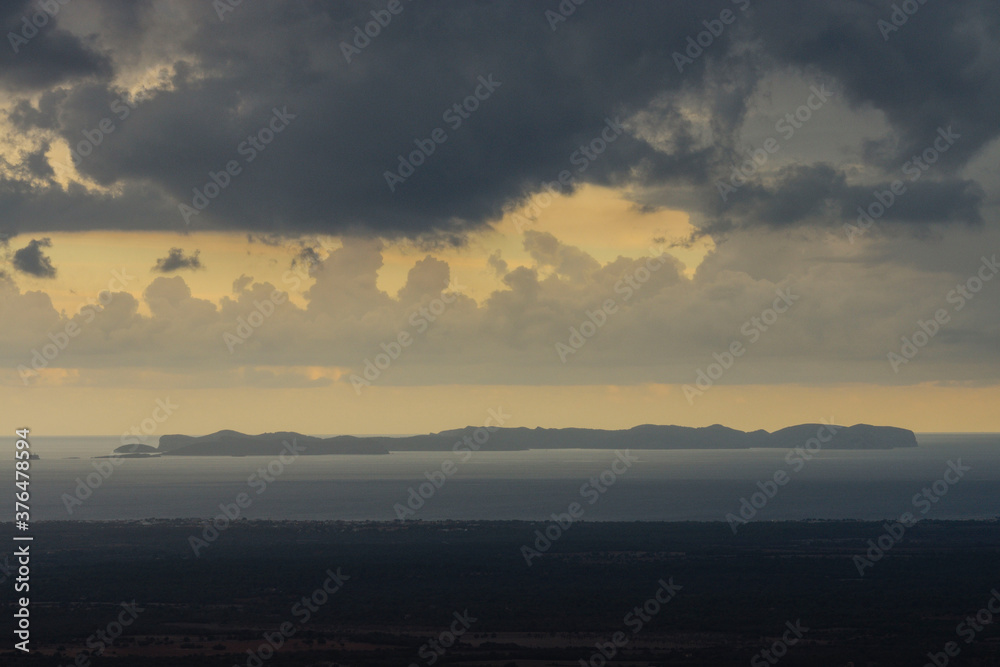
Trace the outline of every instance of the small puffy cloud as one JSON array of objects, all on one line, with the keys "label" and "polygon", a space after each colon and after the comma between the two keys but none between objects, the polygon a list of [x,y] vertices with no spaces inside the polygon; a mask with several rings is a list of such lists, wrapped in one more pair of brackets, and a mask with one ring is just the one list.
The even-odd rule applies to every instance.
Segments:
[{"label": "small puffy cloud", "polygon": [[578,248],[561,243],[550,233],[531,230],[525,232],[524,248],[539,265],[554,268],[558,274],[583,278],[597,271],[601,267],[595,259]]},{"label": "small puffy cloud", "polygon": [[491,269],[495,272],[498,277],[503,277],[508,271],[508,263],[502,259],[501,252],[500,250],[495,250],[488,258],[487,262]]},{"label": "small puffy cloud", "polygon": [[253,277],[242,273],[240,277],[233,281],[232,289],[234,294],[238,294],[242,292],[249,285],[253,282]]},{"label": "small puffy cloud", "polygon": [[186,256],[181,248],[174,247],[170,249],[167,257],[157,259],[156,264],[151,270],[156,272],[165,273],[170,273],[184,269],[195,270],[204,268],[199,258],[200,250],[195,250],[192,255]]},{"label": "small puffy cloud", "polygon": [[44,254],[42,248],[52,247],[51,238],[45,237],[41,239],[32,239],[27,246],[16,251],[13,257],[14,268],[23,273],[42,278],[55,278],[56,270],[48,256]]},{"label": "small puffy cloud", "polygon": [[436,259],[428,255],[424,259],[419,260],[409,272],[406,284],[399,292],[398,297],[404,303],[417,302],[437,296],[448,287],[450,280],[450,269],[447,263]]}]

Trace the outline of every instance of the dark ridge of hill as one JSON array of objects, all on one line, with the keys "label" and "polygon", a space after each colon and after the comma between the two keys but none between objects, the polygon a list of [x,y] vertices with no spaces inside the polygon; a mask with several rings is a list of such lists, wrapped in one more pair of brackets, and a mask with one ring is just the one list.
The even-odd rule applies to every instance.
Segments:
[{"label": "dark ridge of hill", "polygon": [[157,453],[159,450],[155,447],[139,443],[130,443],[118,447],[113,452],[117,454],[150,454]]},{"label": "dark ridge of hill", "polygon": [[576,428],[502,428],[468,427],[423,435],[400,437],[372,436],[337,436],[326,438],[283,432],[248,435],[227,429],[206,436],[162,435],[156,451],[166,455],[238,456],[275,455],[292,451],[309,455],[344,454],[386,454],[392,451],[446,451],[456,449],[494,451],[521,451],[531,449],[634,449],[638,450],[784,448],[803,447],[833,449],[887,449],[918,446],[914,433],[902,428],[861,424],[848,427],[817,424],[800,424],[769,433],[763,430],[746,432],[717,425],[702,427],[644,425],[622,430],[607,430]]},{"label": "dark ridge of hill", "polygon": [[388,454],[389,450],[365,439],[346,437],[329,438],[325,439],[291,432],[282,432],[248,435],[230,430],[224,430],[206,436],[196,437],[181,435],[165,435],[160,437],[158,450],[165,455],[241,456],[278,455],[283,453],[294,454],[326,455],[333,454]]}]

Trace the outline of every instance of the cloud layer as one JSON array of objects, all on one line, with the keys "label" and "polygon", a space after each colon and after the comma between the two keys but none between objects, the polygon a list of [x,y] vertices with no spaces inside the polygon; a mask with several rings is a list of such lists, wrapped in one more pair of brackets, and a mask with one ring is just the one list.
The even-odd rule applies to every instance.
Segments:
[{"label": "cloud layer", "polygon": [[[1000,145],[1000,15],[987,0],[911,3],[882,0],[834,2],[720,0],[692,3],[590,1],[563,15],[567,2],[405,2],[400,13],[386,14],[385,2],[246,2],[218,14],[219,3],[185,0],[59,4],[53,16],[21,0],[0,9],[10,48],[0,50],[0,240],[0,316],[19,325],[0,330],[3,381],[127,385],[148,372],[167,373],[192,386],[316,387],[332,384],[547,384],[728,383],[997,383],[1000,285],[990,274],[999,243]],[[516,229],[521,255],[512,258],[511,211],[547,195],[599,192],[625,199],[635,210],[689,218],[678,239],[603,216],[609,251],[603,254],[541,211],[532,225]],[[179,232],[143,260],[138,282],[113,286],[63,311],[84,262],[65,239],[94,230]],[[260,242],[287,271],[280,281],[234,262],[221,269],[211,239]],[[712,248],[700,265],[686,267],[669,255],[616,256],[619,240],[658,236],[664,249]],[[385,256],[404,247],[421,249],[400,289],[384,290]],[[474,298],[461,276],[480,270],[497,289]],[[455,248],[483,253],[466,264],[443,256]],[[310,241],[321,234],[344,240],[332,253]]]},{"label": "cloud layer", "polygon": [[[36,230],[208,228],[442,237],[458,243],[466,232],[494,222],[507,207],[569,171],[574,185],[589,183],[646,189],[667,188],[688,205],[708,234],[740,228],[842,225],[871,191],[889,185],[900,165],[927,149],[939,129],[951,127],[962,137],[886,219],[916,226],[983,223],[981,184],[960,174],[1000,132],[995,113],[1000,99],[1000,17],[989,2],[969,0],[927,4],[887,37],[878,22],[892,20],[891,2],[797,3],[714,0],[700,3],[586,3],[560,23],[546,17],[558,2],[408,4],[383,27],[371,23],[383,3],[244,3],[220,17],[210,2],[142,2],[63,7],[18,53],[4,50],[0,82],[9,95],[6,120],[30,146],[0,176],[0,227],[21,232]],[[792,168],[757,175],[738,197],[722,203],[714,185],[746,157],[742,130],[761,80],[788,70],[833,87],[845,107],[881,113],[885,131],[864,139],[846,122],[828,124],[828,156]],[[73,149],[71,181],[53,179],[53,144]],[[7,3],[2,23],[12,31],[35,9],[26,2]],[[612,143],[599,141],[607,119],[620,119],[625,129]],[[408,173],[413,172],[390,191],[385,173]]]},{"label": "cloud layer", "polygon": [[[534,263],[504,271],[499,255],[494,262],[504,286],[479,302],[470,298],[448,264],[430,255],[414,263],[404,286],[394,295],[376,286],[384,251],[381,241],[351,239],[317,263],[293,266],[276,285],[242,276],[233,283],[233,295],[212,301],[194,296],[184,278],[159,276],[144,286],[139,299],[115,285],[70,313],[58,313],[45,293],[19,290],[11,279],[1,280],[0,316],[22,325],[3,329],[2,365],[33,370],[32,359],[48,369],[78,369],[83,381],[116,381],[147,368],[181,375],[193,386],[215,385],[307,386],[362,378],[379,385],[484,384],[693,383],[714,364],[726,365],[725,384],[865,382],[894,385],[931,381],[993,382],[998,360],[1000,279],[993,280],[996,254],[956,262],[956,270],[931,273],[900,267],[888,272],[877,254],[858,256],[846,241],[835,247],[818,238],[793,241],[765,233],[735,256],[725,247],[711,254],[691,279],[669,255],[600,261],[544,232],[528,231],[523,242]],[[949,315],[906,361],[894,368],[888,353],[901,353],[906,339],[917,341],[942,308]],[[757,253],[772,257],[772,276],[754,276],[739,268]],[[11,370],[6,381],[21,384],[21,378]],[[725,361],[737,342],[743,351]],[[29,383],[45,379],[28,371]],[[119,374],[101,375],[109,367]]]}]

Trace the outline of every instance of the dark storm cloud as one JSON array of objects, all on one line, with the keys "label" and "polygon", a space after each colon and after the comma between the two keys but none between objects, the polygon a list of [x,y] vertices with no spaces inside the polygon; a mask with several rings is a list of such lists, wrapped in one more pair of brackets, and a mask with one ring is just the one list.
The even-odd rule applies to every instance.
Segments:
[{"label": "dark storm cloud", "polygon": [[48,256],[43,253],[42,248],[51,247],[52,243],[49,237],[39,239],[32,239],[25,247],[15,251],[13,258],[13,266],[20,272],[43,278],[53,278],[56,274],[56,270]]},{"label": "dark storm cloud", "polygon": [[23,99],[16,103],[8,115],[8,119],[16,129],[22,132],[27,132],[35,129],[54,130],[58,127],[58,105],[66,98],[66,91],[60,90],[43,92],[39,97],[38,107],[33,106],[30,101]]},{"label": "dark storm cloud", "polygon": [[[813,69],[836,79],[854,104],[874,106],[885,113],[895,133],[870,145],[870,154],[892,167],[924,150],[939,128],[954,125],[964,136],[942,159],[942,165],[961,166],[1000,133],[996,110],[1000,104],[1000,14],[995,3],[984,0],[965,0],[900,3],[895,0],[872,2],[851,1],[830,3],[764,2],[755,7],[757,35],[765,52],[780,62]],[[891,22],[897,6],[920,7],[914,14],[896,14],[896,23]],[[881,19],[899,30],[887,29]]]},{"label": "dark storm cloud", "polygon": [[56,174],[48,161],[46,155],[51,145],[47,142],[43,142],[38,150],[26,153],[24,156],[23,162],[28,171],[32,176],[43,179],[52,177]]},{"label": "dark storm cloud", "polygon": [[157,259],[156,264],[151,270],[155,272],[164,273],[169,273],[184,269],[196,270],[204,268],[199,258],[200,250],[195,250],[193,254],[186,256],[181,248],[174,247],[169,250],[167,257]]},{"label": "dark storm cloud", "polygon": [[[729,164],[749,100],[762,75],[789,68],[835,79],[853,105],[882,109],[893,131],[867,147],[872,165],[899,164],[948,123],[962,128],[963,138],[941,161],[941,178],[964,164],[997,134],[996,110],[999,99],[998,15],[988,2],[927,3],[886,41],[876,23],[892,12],[891,3],[704,2],[696,3],[590,1],[552,28],[544,13],[559,3],[409,3],[347,62],[342,49],[385,3],[242,3],[220,19],[209,2],[172,5],[192,34],[177,43],[169,67],[170,85],[140,97],[124,118],[112,108],[123,92],[98,77],[69,88],[62,100],[43,97],[37,108],[19,101],[8,118],[20,129],[51,127],[73,147],[107,119],[114,125],[76,166],[81,173],[105,186],[124,184],[124,195],[110,197],[12,181],[0,183],[3,222],[17,229],[124,228],[224,228],[291,235],[313,233],[437,236],[439,243],[461,242],[462,233],[497,219],[507,207],[569,170],[574,183],[678,185],[715,194],[712,181]],[[752,217],[733,224],[782,226],[817,223],[823,201],[837,198],[844,207],[863,197],[844,184],[838,171],[814,170],[789,179],[789,189],[750,193]],[[968,183],[959,180],[924,185],[892,215],[941,222],[978,220],[978,200]],[[102,5],[112,63],[140,52],[157,22],[177,20],[140,3]],[[727,9],[735,19],[678,73],[676,56]],[[572,160],[618,118],[631,124],[596,159]],[[384,174],[418,148],[416,141],[435,150],[390,190]],[[704,204],[711,225],[739,213]],[[463,118],[442,114],[467,99],[476,109]],[[693,122],[691,110],[708,117],[709,141]],[[439,144],[429,139],[438,127],[447,139]],[[259,149],[247,139],[274,139]],[[192,206],[186,221],[178,205]]]},{"label": "dark storm cloud", "polygon": [[0,50],[0,87],[23,91],[36,91],[84,77],[95,76],[108,77],[112,70],[110,61],[103,55],[94,51],[59,25],[65,11],[64,2],[41,3],[30,0],[7,0],[0,4],[0,26],[4,38]]},{"label": "dark storm cloud", "polygon": [[287,241],[285,238],[280,235],[272,233],[256,234],[247,234],[247,239],[248,243],[260,243],[267,246],[276,247],[284,245]]},{"label": "dark storm cloud", "polygon": [[[154,183],[163,194],[142,218],[146,226],[182,228],[184,221],[176,206],[186,203],[233,159],[242,169],[191,225],[284,231],[374,231],[386,234],[459,233],[501,215],[504,205],[570,168],[573,151],[599,136],[607,120],[639,110],[665,91],[683,86],[670,55],[711,8],[677,5],[667,17],[658,4],[637,4],[628,13],[599,3],[553,33],[537,3],[447,3],[411,5],[348,65],[339,42],[352,39],[352,28],[371,20],[372,5],[244,4],[220,21],[208,3],[201,5],[196,35],[174,65],[173,90],[159,92],[140,102],[130,117],[119,122],[77,169],[105,186],[120,181]],[[656,152],[648,143],[623,135],[580,174],[579,182],[623,183],[636,168],[661,177],[692,175],[692,162]],[[71,145],[109,114],[109,105],[120,93],[99,83],[75,87],[61,106],[60,133]],[[394,193],[389,190],[384,175],[439,127],[448,137]],[[276,109],[295,118],[251,162],[239,147],[249,137],[268,127]],[[14,206],[12,225],[23,228],[44,224],[70,228],[25,206]],[[443,112],[467,99],[480,106],[466,118],[444,120]],[[104,226],[133,228],[140,225],[125,212],[102,218]],[[499,83],[485,100],[472,99],[483,78]],[[36,202],[64,192],[31,189],[20,194]],[[30,108],[19,107],[19,121],[41,123]]]},{"label": "dark storm cloud", "polygon": [[165,227],[176,211],[176,207],[162,197],[158,189],[146,183],[126,182],[118,194],[97,194],[77,183],[72,183],[65,189],[59,184],[36,185],[28,181],[0,176],[0,224],[16,233],[39,229],[54,231],[80,231],[98,229],[132,229],[141,230]]},{"label": "dark storm cloud", "polygon": [[787,167],[778,172],[772,185],[747,185],[729,194],[725,204],[715,195],[718,212],[715,225],[702,231],[727,231],[735,227],[788,227],[804,223],[831,224],[857,219],[863,211],[874,210],[875,219],[917,225],[946,221],[977,226],[983,222],[980,210],[986,194],[976,182],[967,179],[921,180],[898,179],[894,181],[874,182],[864,185],[848,184],[845,173],[828,164]]}]

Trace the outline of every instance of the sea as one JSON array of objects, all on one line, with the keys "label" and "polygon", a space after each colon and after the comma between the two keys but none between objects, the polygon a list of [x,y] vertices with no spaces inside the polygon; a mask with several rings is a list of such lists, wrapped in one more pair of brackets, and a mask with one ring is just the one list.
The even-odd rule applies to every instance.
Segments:
[{"label": "sea", "polygon": [[[917,434],[919,447],[873,451],[753,449],[745,450],[611,450],[577,449],[506,452],[394,452],[387,455],[286,456],[284,463],[274,457],[171,457],[110,460],[90,457],[109,455],[120,442],[118,437],[31,437],[31,450],[42,458],[29,462],[30,520],[74,520],[210,519],[241,498],[240,515],[253,520],[549,520],[577,503],[583,521],[724,521],[728,515],[752,514],[752,521],[832,519],[877,520],[896,518],[906,511],[927,519],[996,519],[1000,514],[1000,434]],[[12,454],[0,464],[0,477],[14,490],[15,475]],[[14,452],[16,437],[2,437],[3,451]]]}]

